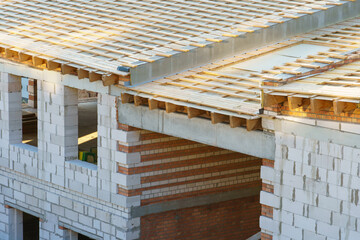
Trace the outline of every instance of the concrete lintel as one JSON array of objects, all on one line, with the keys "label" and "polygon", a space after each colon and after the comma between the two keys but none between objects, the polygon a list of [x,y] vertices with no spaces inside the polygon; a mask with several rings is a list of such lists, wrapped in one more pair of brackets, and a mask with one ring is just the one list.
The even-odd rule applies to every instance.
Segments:
[{"label": "concrete lintel", "polygon": [[102,238],[98,236],[88,232],[82,230],[78,228],[68,224],[64,223],[60,221],[59,220],[59,224],[58,222],[59,227],[65,228],[75,232],[78,233],[79,233],[90,238],[98,240],[101,240]]},{"label": "concrete lintel", "polygon": [[132,208],[131,215],[133,218],[169,211],[181,209],[206,205],[237,199],[253,196],[259,195],[260,193],[261,187],[254,187],[242,189],[226,192],[210,194],[204,196],[200,196],[182,199],[153,204],[137,207]]},{"label": "concrete lintel", "polygon": [[299,34],[305,33],[358,16],[360,12],[360,1],[344,1],[342,5],[338,6],[331,6],[326,10],[318,10],[311,14],[305,14],[296,19],[284,19],[285,23],[271,24],[266,28],[260,28],[252,33],[242,33],[237,37],[227,37],[221,42],[208,44],[204,47],[200,47],[194,48],[187,52],[182,53],[178,53],[169,58],[162,58],[150,63],[145,63],[131,69],[131,85],[135,85],[161,78],[162,77],[180,72],[189,69],[207,64],[224,58],[233,56],[239,53],[284,40]]},{"label": "concrete lintel", "polygon": [[196,118],[188,119],[187,115],[176,113],[167,113],[163,110],[150,110],[146,107],[140,106],[136,107],[130,104],[119,104],[119,121],[124,124],[143,129],[190,140],[250,155],[261,158],[274,159],[275,155],[275,139],[274,134],[260,131],[247,131],[244,127],[232,128],[227,124],[213,124],[208,119]]},{"label": "concrete lintel", "polygon": [[339,130],[322,127],[313,125],[281,119],[274,119],[274,124],[275,132],[280,132],[308,138],[326,142],[330,142],[333,143],[347,146],[360,148],[360,134],[345,132]]},{"label": "concrete lintel", "polygon": [[29,209],[16,204],[5,200],[4,204],[9,206],[15,209],[19,210],[28,214],[36,217],[42,220],[44,220],[45,219],[43,214],[39,213],[36,212]]}]

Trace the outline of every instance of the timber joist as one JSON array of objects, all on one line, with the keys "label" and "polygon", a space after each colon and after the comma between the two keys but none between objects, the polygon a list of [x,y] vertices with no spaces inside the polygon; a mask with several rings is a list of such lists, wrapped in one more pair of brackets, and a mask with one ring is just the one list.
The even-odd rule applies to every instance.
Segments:
[{"label": "timber joist", "polygon": [[338,116],[344,113],[352,113],[356,110],[360,110],[360,97],[356,99],[350,99],[338,97],[330,97],[314,95],[309,95],[293,93],[287,93],[281,92],[269,91],[264,93],[264,99],[265,97],[264,105],[265,109],[270,109],[275,110],[287,106],[290,111],[295,111],[308,112],[316,114],[321,114],[323,111],[328,112],[333,112],[333,114]]},{"label": "timber joist", "polygon": [[12,61],[21,63],[33,67],[42,69],[46,69],[52,71],[56,71],[60,72],[65,75],[67,74],[74,75],[81,79],[87,78],[91,82],[98,81],[102,81],[104,86],[107,86],[115,84],[119,84],[123,85],[131,80],[129,74],[123,74],[119,75],[115,73],[107,72],[103,70],[99,70],[85,66],[60,60],[61,59],[52,59],[52,58],[34,54],[34,53],[24,51],[20,49],[9,47],[2,45],[0,48],[0,57],[5,58]]},{"label": "timber joist", "polygon": [[208,119],[210,120],[212,124],[216,124],[220,123],[229,124],[231,128],[241,127],[245,127],[249,131],[262,129],[261,120],[260,116],[249,115],[211,108],[209,107],[193,104],[175,101],[173,100],[160,97],[152,96],[146,94],[130,93],[125,92],[121,94],[121,100],[122,104],[134,104],[134,106],[146,106],[151,110],[158,109],[166,111],[166,113],[182,113],[187,115],[189,119],[198,117]]}]

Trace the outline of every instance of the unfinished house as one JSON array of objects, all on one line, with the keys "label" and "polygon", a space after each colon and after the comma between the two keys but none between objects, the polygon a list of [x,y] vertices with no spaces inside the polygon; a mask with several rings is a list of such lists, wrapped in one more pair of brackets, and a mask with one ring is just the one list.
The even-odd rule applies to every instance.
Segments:
[{"label": "unfinished house", "polygon": [[44,0],[0,0],[0,240],[50,239],[195,240],[295,239],[306,240],[360,239],[360,1],[319,0],[248,0],[244,1],[222,0],[76,0],[66,1]]}]

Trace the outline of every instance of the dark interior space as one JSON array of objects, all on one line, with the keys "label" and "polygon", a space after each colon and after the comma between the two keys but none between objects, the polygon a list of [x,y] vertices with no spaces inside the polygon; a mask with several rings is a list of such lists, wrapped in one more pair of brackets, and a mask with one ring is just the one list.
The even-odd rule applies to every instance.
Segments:
[{"label": "dark interior space", "polygon": [[23,240],[38,240],[39,238],[39,218],[36,217],[31,215],[24,212],[23,213]]}]

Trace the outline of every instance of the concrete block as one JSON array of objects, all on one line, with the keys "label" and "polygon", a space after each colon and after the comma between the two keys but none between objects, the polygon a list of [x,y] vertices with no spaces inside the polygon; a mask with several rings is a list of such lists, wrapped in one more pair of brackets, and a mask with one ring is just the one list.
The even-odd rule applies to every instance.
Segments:
[{"label": "concrete block", "polygon": [[298,228],[285,223],[282,223],[281,226],[281,233],[282,235],[290,237],[292,239],[301,240],[303,239],[302,230],[301,228]]},{"label": "concrete block", "polygon": [[303,177],[291,174],[289,174],[284,172],[283,175],[283,184],[286,185],[301,189],[302,189],[304,184],[303,181]]},{"label": "concrete block", "polygon": [[329,197],[330,197],[346,201],[350,201],[348,200],[351,199],[351,191],[350,189],[339,186],[333,185],[334,184],[329,184]]},{"label": "concrete block", "polygon": [[280,223],[270,218],[264,216],[260,216],[260,228],[271,232],[276,234],[280,233]]},{"label": "concrete block", "polygon": [[308,215],[309,213],[308,217],[312,219],[318,220],[323,222],[326,223],[330,224],[331,220],[331,211],[329,210],[318,207],[312,206],[311,205],[307,208],[309,209]]},{"label": "concrete block", "polygon": [[317,222],[317,233],[318,233],[322,235],[336,239],[340,239],[340,228],[337,226],[332,225],[319,221],[321,222]]},{"label": "concrete block", "polygon": [[326,236],[319,235],[314,232],[306,230],[304,230],[303,237],[304,235],[304,239],[315,240],[326,240]]},{"label": "concrete block", "polygon": [[360,134],[360,128],[359,124],[347,123],[344,122],[340,123],[340,125],[341,131],[353,133],[358,134]]},{"label": "concrete block", "polygon": [[274,209],[273,212],[273,219],[276,221],[280,222],[284,222],[288,224],[293,225],[294,219],[294,214],[291,212],[286,211],[281,209]]},{"label": "concrete block", "polygon": [[321,140],[319,147],[320,145],[319,152],[320,154],[334,157],[338,158],[342,158],[343,156],[343,150],[341,145],[326,142],[322,142]]},{"label": "concrete block", "polygon": [[295,213],[294,218],[294,226],[299,228],[301,229],[305,229],[310,231],[315,232],[316,226],[316,221],[313,219],[308,218],[300,215],[296,215]]},{"label": "concrete block", "polygon": [[86,216],[82,214],[80,214],[79,217],[79,221],[80,223],[90,227],[92,227],[93,223],[93,219],[90,217]]},{"label": "concrete block", "polygon": [[340,212],[340,207],[341,201],[337,199],[329,197],[327,197],[323,195],[319,195],[318,198],[318,205],[322,208],[330,210],[334,212]]},{"label": "concrete block", "polygon": [[262,204],[276,208],[280,208],[280,198],[277,196],[276,196],[273,194],[263,191],[261,191],[260,194],[260,203]]},{"label": "concrete block", "polygon": [[304,209],[304,204],[300,202],[295,202],[291,200],[284,198],[282,198],[282,209],[286,211],[291,212],[298,215],[303,215]]},{"label": "concrete block", "polygon": [[275,132],[276,142],[276,144],[283,145],[285,145],[292,148],[295,148],[295,135],[284,134],[284,133],[279,132]]},{"label": "concrete block", "polygon": [[[261,166],[261,170],[259,171],[261,171],[260,175],[261,179],[270,181],[272,182],[276,182],[276,173],[274,169],[270,167],[265,166]],[[279,181],[278,183],[280,183]]]},{"label": "concrete block", "polygon": [[334,212],[333,215],[333,224],[334,226],[338,226],[341,228],[349,229],[355,231],[356,231],[356,218],[351,216],[338,213]]},{"label": "concrete block", "polygon": [[311,191],[307,191],[300,189],[296,189],[295,187],[295,191],[293,195],[295,201],[304,203],[305,204],[309,204],[316,205],[316,200],[317,194]]},{"label": "concrete block", "polygon": [[335,169],[333,170],[344,173],[349,174],[351,173],[351,163],[353,163],[349,161],[345,161],[341,159],[335,158],[334,161],[335,165]]}]

